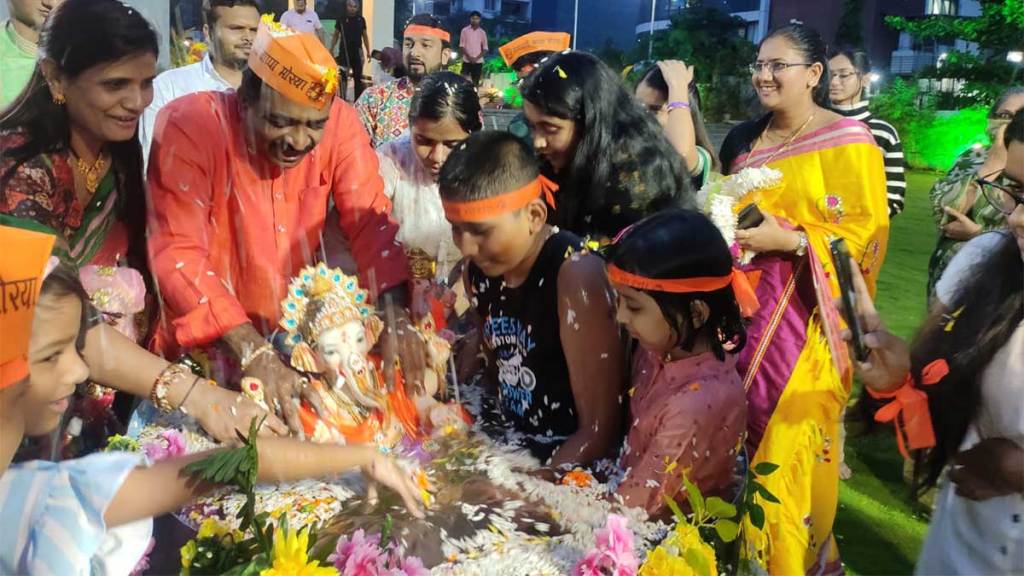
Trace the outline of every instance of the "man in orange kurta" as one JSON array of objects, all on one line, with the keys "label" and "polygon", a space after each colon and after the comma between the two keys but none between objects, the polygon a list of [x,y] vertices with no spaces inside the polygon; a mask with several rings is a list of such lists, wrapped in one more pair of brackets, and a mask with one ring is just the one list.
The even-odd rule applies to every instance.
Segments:
[{"label": "man in orange kurta", "polygon": [[[289,279],[317,258],[330,199],[337,205],[341,226],[359,268],[362,283],[382,299],[404,305],[407,265],[402,247],[395,240],[398,226],[390,217],[390,203],[384,194],[376,156],[353,108],[333,95],[337,83],[333,59],[312,35],[301,35],[266,22],[262,24],[239,93],[197,93],[170,102],[157,118],[148,178],[150,196],[149,249],[165,315],[155,336],[154,349],[171,358],[191,348],[219,343],[237,358],[244,376],[259,378],[267,389],[268,401],[298,432],[299,422],[294,400],[300,394],[317,404],[302,378],[271,351],[264,340],[276,327]],[[408,348],[402,341],[403,363]]]}]

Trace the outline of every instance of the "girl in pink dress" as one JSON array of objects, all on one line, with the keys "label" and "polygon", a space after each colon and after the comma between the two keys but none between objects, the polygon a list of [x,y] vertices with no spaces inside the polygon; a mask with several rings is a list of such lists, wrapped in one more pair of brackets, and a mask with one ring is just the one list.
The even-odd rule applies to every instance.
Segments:
[{"label": "girl in pink dress", "polygon": [[668,515],[665,497],[676,498],[685,474],[706,496],[715,495],[730,499],[735,491],[734,469],[744,441],[746,426],[746,396],[736,368],[736,355],[747,341],[742,317],[756,307],[756,300],[743,272],[735,271],[728,247],[713,223],[701,213],[687,210],[671,210],[654,215],[625,230],[608,249],[607,274],[618,296],[617,319],[639,343],[634,358],[630,392],[630,425],[619,465],[626,473],[617,490],[627,505],[645,508],[652,517]]}]

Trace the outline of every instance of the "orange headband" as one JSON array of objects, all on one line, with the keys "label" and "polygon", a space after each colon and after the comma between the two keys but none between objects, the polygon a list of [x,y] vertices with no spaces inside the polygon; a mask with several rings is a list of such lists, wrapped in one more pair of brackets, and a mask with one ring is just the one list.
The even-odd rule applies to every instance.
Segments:
[{"label": "orange headband", "polygon": [[675,279],[656,279],[639,276],[625,271],[610,263],[607,267],[608,278],[613,282],[642,290],[650,290],[662,292],[679,293],[711,292],[731,285],[741,312],[744,317],[750,317],[759,309],[759,303],[756,295],[745,273],[735,268],[728,275],[717,277],[698,277]]},{"label": "orange headband", "polygon": [[463,202],[443,201],[445,215],[450,221],[467,222],[482,222],[522,208],[535,199],[543,195],[544,199],[551,207],[555,208],[554,192],[558,189],[557,185],[545,176],[541,175],[525,186],[514,191],[486,199]]},{"label": "orange headband", "polygon": [[403,36],[407,36],[413,34],[432,36],[436,37],[446,42],[450,42],[450,35],[448,32],[441,29],[423,25],[415,24],[411,24],[406,27],[403,33]]}]

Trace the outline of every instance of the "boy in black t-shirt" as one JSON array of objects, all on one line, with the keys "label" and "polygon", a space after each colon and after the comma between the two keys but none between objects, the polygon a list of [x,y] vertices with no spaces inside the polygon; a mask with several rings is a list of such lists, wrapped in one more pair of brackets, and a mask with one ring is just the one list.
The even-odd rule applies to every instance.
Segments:
[{"label": "boy in black t-shirt", "polygon": [[[467,296],[479,316],[481,345],[496,368],[497,403],[504,422],[526,437],[524,445],[543,461],[549,458],[552,465],[587,463],[610,454],[620,437],[624,376],[624,350],[615,318],[613,301],[600,258],[583,250],[579,238],[546,225],[549,206],[554,204],[552,184],[540,175],[535,157],[519,139],[507,132],[476,132],[452,151],[440,173],[439,186],[447,218],[452,223],[453,239],[469,262],[464,279]],[[476,348],[463,353],[477,354]]]}]

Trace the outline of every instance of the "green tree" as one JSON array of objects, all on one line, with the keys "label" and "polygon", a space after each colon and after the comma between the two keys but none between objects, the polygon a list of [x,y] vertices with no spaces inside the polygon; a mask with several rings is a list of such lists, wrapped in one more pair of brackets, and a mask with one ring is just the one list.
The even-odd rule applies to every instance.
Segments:
[{"label": "green tree", "polygon": [[[749,73],[747,67],[756,58],[756,47],[738,33],[746,26],[745,21],[716,8],[705,4],[702,0],[694,0],[686,8],[673,14],[669,29],[655,33],[652,56],[657,60],[666,59],[681,59],[695,67],[695,81],[701,88],[705,115],[711,119],[720,119],[725,116],[742,117],[746,115],[743,104],[742,90],[749,84]],[[640,42],[642,48],[646,57],[646,42]]]},{"label": "green tree", "polygon": [[954,78],[964,80],[965,84],[955,100],[956,104],[961,106],[991,101],[1014,80],[1016,68],[1005,59],[1008,51],[1024,49],[1024,0],[980,0],[982,15],[975,17],[949,16],[932,16],[921,19],[910,20],[902,17],[891,16],[886,18],[887,24],[895,29],[907,32],[916,37],[937,44],[951,44],[958,39],[977,44],[977,53],[951,49],[940,67],[934,67],[924,70],[921,75],[927,78]]},{"label": "green tree", "polygon": [[977,105],[966,107],[949,114],[937,114],[934,94],[923,92],[915,82],[908,84],[898,77],[884,90],[871,99],[871,110],[878,118],[883,118],[897,128],[900,134],[907,163],[914,168],[947,171],[965,150],[976,145],[988,145],[989,141],[986,133],[988,106]]},{"label": "green tree", "polygon": [[840,17],[836,35],[836,40],[839,45],[845,45],[857,47],[862,46],[863,42],[861,14],[862,10],[862,0],[844,0],[843,7],[843,11]]}]

